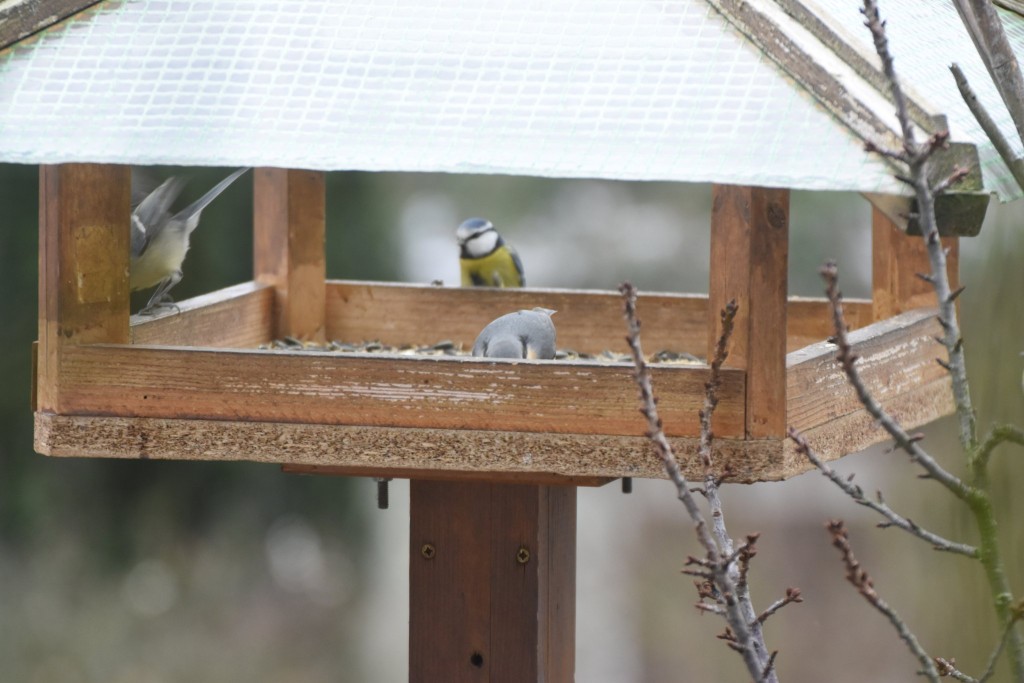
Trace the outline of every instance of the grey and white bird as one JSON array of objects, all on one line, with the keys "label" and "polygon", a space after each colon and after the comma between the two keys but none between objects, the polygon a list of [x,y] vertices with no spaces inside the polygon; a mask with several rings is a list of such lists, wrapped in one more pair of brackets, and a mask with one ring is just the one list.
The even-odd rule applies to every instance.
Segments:
[{"label": "grey and white bird", "polygon": [[529,310],[521,310],[501,316],[490,323],[480,332],[473,346],[472,355],[477,357],[502,358],[551,359],[555,357],[556,330],[551,317],[556,311],[540,307]]},{"label": "grey and white bird", "polygon": [[186,181],[179,177],[171,177],[140,199],[140,192],[133,187],[133,204],[138,201],[132,212],[131,225],[130,287],[132,291],[157,286],[140,315],[150,315],[157,309],[172,303],[168,291],[182,279],[182,264],[190,245],[190,235],[198,225],[202,210],[249,168],[242,168],[235,171],[187,207],[172,215],[169,208],[180,194]]}]

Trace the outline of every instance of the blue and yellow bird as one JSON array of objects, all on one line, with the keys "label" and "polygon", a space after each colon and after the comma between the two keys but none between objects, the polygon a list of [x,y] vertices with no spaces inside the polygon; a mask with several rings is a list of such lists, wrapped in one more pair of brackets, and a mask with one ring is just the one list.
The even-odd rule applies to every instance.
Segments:
[{"label": "blue and yellow bird", "polygon": [[461,286],[523,287],[525,283],[523,267],[518,255],[512,247],[506,243],[488,219],[472,218],[463,222],[456,231],[456,237],[460,248]]}]

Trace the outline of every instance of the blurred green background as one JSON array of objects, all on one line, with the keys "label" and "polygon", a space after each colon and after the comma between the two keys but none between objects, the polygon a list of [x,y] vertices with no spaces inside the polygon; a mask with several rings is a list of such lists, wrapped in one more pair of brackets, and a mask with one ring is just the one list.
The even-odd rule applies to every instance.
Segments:
[{"label": "blurred green background", "polygon": [[[0,369],[0,528],[0,682],[87,683],[400,681],[406,677],[408,523],[407,484],[392,484],[392,510],[376,511],[372,481],[283,475],[273,466],[239,463],[190,463],[52,459],[32,453],[29,344],[36,337],[37,169],[0,164],[0,283],[3,287]],[[467,216],[491,218],[520,252],[531,286],[613,289],[627,277],[643,290],[702,292],[707,290],[709,186],[419,174],[330,173],[328,177],[328,276],[344,278],[458,283],[454,227]],[[807,602],[788,608],[768,624],[769,645],[780,650],[779,671],[786,681],[911,681],[916,663],[846,583],[823,526],[827,518],[846,517],[855,547],[882,592],[908,620],[933,654],[955,658],[968,672],[980,672],[996,631],[979,569],[963,558],[941,555],[896,531],[873,529],[874,520],[812,473],[786,482],[724,488],[731,533],[764,532],[754,570],[754,595],[762,608],[793,584],[803,589]],[[715,638],[722,624],[695,611],[692,582],[677,571],[697,547],[670,484],[640,480],[633,495],[622,496],[616,485],[580,491],[577,681],[743,680],[740,660]],[[993,205],[981,237],[963,241],[963,318],[975,401],[983,427],[993,420],[1024,421],[1020,351],[1024,349],[1024,237],[1021,205]],[[792,197],[790,292],[818,295],[817,267],[828,257],[838,257],[847,296],[868,296],[870,283],[869,208],[857,195],[795,192]],[[246,175],[206,210],[174,295],[180,299],[251,278],[251,182]],[[940,533],[971,541],[975,537],[966,513],[932,483],[919,481],[904,457],[877,448],[841,461],[866,489],[882,488],[896,509]],[[996,456],[993,475],[1011,581],[1024,594],[1024,516],[1016,491],[1024,475],[1020,449]],[[928,428],[926,445],[949,467],[961,471],[954,428],[948,418]],[[156,169],[191,176],[182,206],[224,176],[226,169]]]}]

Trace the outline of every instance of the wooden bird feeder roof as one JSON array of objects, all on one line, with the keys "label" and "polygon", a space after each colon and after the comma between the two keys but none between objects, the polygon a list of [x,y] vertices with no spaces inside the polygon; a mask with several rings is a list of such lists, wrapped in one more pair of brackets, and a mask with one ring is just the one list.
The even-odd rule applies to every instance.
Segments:
[{"label": "wooden bird feeder roof", "polygon": [[[383,8],[378,3],[307,0],[301,3],[121,2],[13,0],[0,9],[0,161],[32,164],[74,162],[298,168],[318,170],[392,170],[695,182],[904,195],[887,162],[863,153],[864,142],[893,143],[896,123],[878,62],[855,3],[837,0],[697,0],[633,3],[616,0],[530,4],[396,1]],[[949,126],[954,144],[947,161],[979,169],[956,192],[1020,197],[1017,185],[962,101],[947,66],[958,61],[998,124],[1010,131],[1013,126],[950,2],[892,2],[884,6],[894,53],[916,124],[927,133]],[[1024,51],[1024,17],[1004,12],[1009,41]]]},{"label": "wooden bird feeder roof", "polygon": [[[37,2],[5,3],[0,17],[0,160],[41,165],[41,248],[36,447],[51,455],[258,460],[353,474],[589,483],[616,477],[661,477],[661,465],[649,454],[627,364],[268,352],[257,347],[285,334],[305,339],[369,339],[401,345],[447,338],[468,345],[487,321],[512,310],[539,305],[555,309],[560,345],[591,353],[623,347],[619,296],[604,291],[473,290],[324,279],[324,171],[341,169],[463,172],[715,182],[709,294],[640,296],[647,349],[670,348],[703,356],[717,337],[717,311],[732,297],[742,306],[715,423],[720,460],[740,482],[784,478],[807,468],[783,438],[787,424],[801,428],[827,458],[858,450],[884,437],[862,412],[833,361],[826,302],[787,297],[789,188],[859,191],[874,203],[874,299],[848,302],[847,313],[868,386],[910,428],[951,412],[947,377],[938,364],[934,312],[913,271],[924,269],[919,241],[894,229],[909,203],[888,164],[863,152],[864,141],[892,142],[894,119],[866,40],[838,0],[795,0],[557,3],[540,6],[394,3],[387,6],[314,0],[294,5],[106,2],[69,16],[87,2],[65,2],[49,28]],[[254,281],[184,302],[178,313],[132,320],[128,310],[129,163],[255,166]],[[925,132],[950,126],[953,143],[939,166],[970,165],[975,170],[939,210],[955,276],[957,235],[976,233],[991,192],[1010,199],[1019,191],[969,115],[935,72],[954,53],[970,77],[984,72],[950,7],[918,11],[893,2],[891,39],[913,94],[913,117]],[[707,367],[657,366],[654,376],[667,432],[685,455],[694,452]]]}]

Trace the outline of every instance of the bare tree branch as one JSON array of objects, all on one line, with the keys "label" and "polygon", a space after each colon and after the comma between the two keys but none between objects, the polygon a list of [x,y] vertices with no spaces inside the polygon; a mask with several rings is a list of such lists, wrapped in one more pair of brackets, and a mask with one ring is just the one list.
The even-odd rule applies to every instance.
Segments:
[{"label": "bare tree branch", "polygon": [[971,87],[965,75],[957,63],[953,63],[949,67],[964,101],[987,136],[992,142],[1000,156],[1011,172],[1020,188],[1024,188],[1024,159],[1016,157],[1011,145]]},{"label": "bare tree branch", "polygon": [[954,0],[954,4],[976,47],[978,52],[1013,120],[1022,141],[1024,141],[1024,79],[1014,53],[1006,37],[1000,18],[990,0]]},{"label": "bare tree branch", "polygon": [[718,494],[718,482],[713,471],[713,459],[712,455],[713,435],[711,420],[718,403],[718,392],[721,382],[720,370],[728,354],[727,345],[733,330],[733,324],[738,308],[736,301],[731,299],[721,313],[722,332],[717,342],[713,358],[711,360],[711,377],[705,385],[705,398],[703,406],[699,413],[700,427],[700,437],[698,454],[704,467],[704,487],[702,492],[708,501],[711,510],[712,528],[720,549],[728,555],[733,553],[733,542],[726,529],[720,496]]},{"label": "bare tree branch", "polygon": [[[685,477],[681,471],[673,448],[664,433],[657,409],[649,372],[640,343],[640,322],[636,314],[637,290],[629,283],[623,283],[619,288],[624,300],[624,313],[628,333],[626,338],[632,353],[635,369],[634,377],[640,392],[641,405],[640,412],[647,418],[648,428],[647,435],[676,488],[677,495],[693,522],[697,536],[706,553],[704,558],[688,558],[687,565],[700,567],[695,570],[688,569],[683,572],[705,579],[698,583],[699,609],[723,615],[728,625],[722,637],[730,646],[741,654],[752,680],[777,683],[773,655],[769,654],[745,581],[745,568],[741,589],[739,565],[745,565],[753,554],[750,550],[757,536],[749,537],[743,547],[734,551],[726,530],[720,500],[717,495],[717,481],[713,473],[711,420],[717,401],[717,389],[720,383],[720,369],[726,357],[728,341],[737,307],[732,301],[722,313],[723,332],[711,364],[711,376],[705,387],[705,403],[701,415],[701,438],[700,455],[706,471],[703,492],[711,507],[714,529],[710,528]],[[705,599],[711,600],[712,604],[703,603]]]},{"label": "bare tree branch", "polygon": [[945,659],[941,657],[936,657],[935,660],[936,667],[940,677],[949,677],[962,683],[978,683],[978,680],[958,670],[955,665],[955,659]]},{"label": "bare tree branch", "polygon": [[[917,218],[923,233],[932,269],[933,283],[936,292],[940,314],[939,319],[944,329],[943,342],[949,354],[947,366],[951,375],[954,399],[960,424],[960,439],[966,451],[971,452],[976,446],[976,421],[969,392],[963,346],[954,302],[955,298],[949,287],[945,252],[939,238],[934,207],[935,194],[929,180],[929,160],[935,146],[917,144],[904,93],[895,71],[893,59],[888,49],[888,42],[875,0],[864,0],[865,24],[870,30],[887,79],[890,83],[900,125],[919,213]],[[979,0],[968,0],[974,4]]]},{"label": "bare tree branch", "polygon": [[847,579],[871,605],[888,619],[908,648],[921,664],[923,674],[934,683],[938,683],[940,676],[932,659],[923,648],[905,623],[894,610],[875,591],[872,580],[856,559],[850,545],[845,524],[840,520],[828,522],[827,527],[832,536],[834,546],[839,549],[847,572]]},{"label": "bare tree branch", "polygon": [[970,545],[952,541],[924,529],[911,520],[900,515],[893,510],[882,500],[880,494],[878,500],[872,500],[865,495],[861,487],[844,478],[818,456],[800,432],[791,427],[788,430],[788,436],[795,442],[797,452],[805,457],[825,476],[856,502],[877,512],[890,521],[883,526],[895,526],[931,544],[934,549],[965,555],[976,559],[978,555],[978,549]]},{"label": "bare tree branch", "polygon": [[995,672],[995,669],[999,659],[1010,640],[1015,628],[1017,622],[1024,618],[1024,604],[1016,606],[1011,612],[1010,617],[1004,625],[999,641],[990,656],[985,670],[980,678],[978,678],[978,683],[985,683],[991,679]]},{"label": "bare tree branch", "polygon": [[836,358],[864,408],[892,437],[898,446],[908,453],[913,461],[921,465],[930,477],[941,483],[961,499],[967,499],[972,493],[972,489],[957,477],[940,466],[919,444],[920,439],[907,433],[884,409],[870,393],[864,384],[856,367],[856,357],[849,342],[842,306],[842,295],[838,288],[838,269],[835,262],[830,261],[820,271],[826,283],[826,293],[831,305],[835,335],[832,340],[837,346]]},{"label": "bare tree branch", "polygon": [[933,188],[933,194],[937,196],[946,192],[949,188],[963,180],[970,172],[968,168],[955,166],[951,173],[945,178],[936,184]]},{"label": "bare tree branch", "polygon": [[[984,569],[996,614],[1002,622],[1009,620],[1013,593],[1004,568],[993,507],[988,491],[987,457],[974,457],[979,450],[976,419],[971,401],[962,340],[955,303],[958,292],[950,291],[945,252],[939,237],[935,216],[935,196],[929,180],[929,154],[934,148],[920,146],[915,142],[908,112],[888,49],[883,22],[879,18],[875,0],[864,0],[864,14],[887,78],[891,85],[906,149],[910,158],[908,165],[918,209],[918,217],[930,261],[932,282],[940,309],[938,319],[943,329],[942,341],[948,352],[948,362],[939,361],[950,373],[961,444],[966,454],[971,484],[965,489],[958,487],[950,488],[970,507],[979,532],[979,559]],[[988,0],[956,0],[957,7],[993,77],[1020,133],[1024,128],[1024,91],[1019,67],[1006,42],[998,16]],[[1012,628],[1009,637],[1008,652],[1015,680],[1024,683],[1024,636],[1018,628]]]},{"label": "bare tree branch", "polygon": [[785,596],[777,600],[765,610],[757,617],[757,622],[763,624],[770,617],[788,604],[803,602],[801,591],[797,588],[786,588]]},{"label": "bare tree branch", "polygon": [[940,657],[935,659],[940,676],[947,676],[966,683],[987,683],[994,675],[997,663],[1010,639],[1011,633],[1017,621],[1024,618],[1024,610],[1019,606],[1011,612],[1011,616],[1004,625],[999,639],[993,651],[990,655],[984,673],[978,678],[974,678],[956,669],[956,660],[952,658],[948,660]]},{"label": "bare tree branch", "polygon": [[999,424],[993,426],[984,438],[975,453],[974,458],[978,467],[986,468],[992,453],[996,447],[1007,441],[1024,447],[1024,430],[1013,425]]}]

